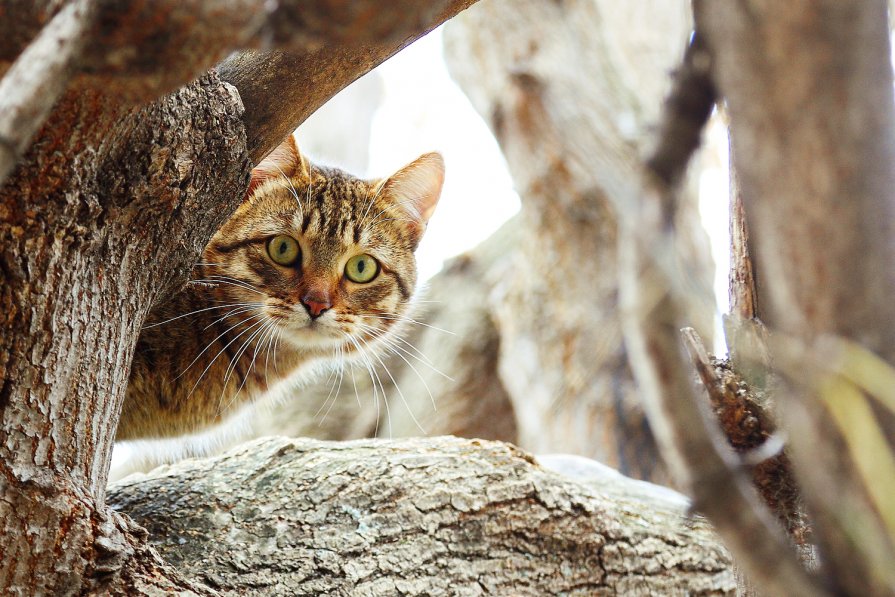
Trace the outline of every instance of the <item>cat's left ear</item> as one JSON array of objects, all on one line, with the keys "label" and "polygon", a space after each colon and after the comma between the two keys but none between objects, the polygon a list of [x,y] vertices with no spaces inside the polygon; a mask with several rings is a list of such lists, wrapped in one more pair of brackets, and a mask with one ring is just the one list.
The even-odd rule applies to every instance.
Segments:
[{"label": "cat's left ear", "polygon": [[291,134],[252,170],[250,183],[246,197],[249,197],[260,184],[269,179],[283,177],[290,179],[297,177],[309,177],[309,165],[298,149],[294,136]]},{"label": "cat's left ear", "polygon": [[414,242],[418,243],[435,208],[440,197],[444,181],[445,169],[443,157],[438,153],[432,152],[421,156],[394,174],[385,181],[383,189],[386,195],[392,198],[409,216],[411,232],[414,236]]}]

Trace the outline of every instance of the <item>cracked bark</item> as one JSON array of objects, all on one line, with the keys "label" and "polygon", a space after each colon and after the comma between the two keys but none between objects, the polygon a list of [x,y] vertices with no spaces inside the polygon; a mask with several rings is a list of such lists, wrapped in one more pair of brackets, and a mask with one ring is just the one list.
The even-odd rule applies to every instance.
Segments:
[{"label": "cracked bark", "polygon": [[157,470],[146,477],[126,480],[110,487],[110,503],[149,529],[152,544],[184,574],[201,580],[226,595],[485,595],[734,594],[735,588],[729,557],[703,520],[686,516],[686,499],[666,489],[629,479],[584,460],[544,459],[552,465],[576,471],[577,479],[539,467],[530,456],[506,444],[443,438],[392,441],[366,440],[343,443],[265,438],[244,445],[216,458],[184,462]]}]

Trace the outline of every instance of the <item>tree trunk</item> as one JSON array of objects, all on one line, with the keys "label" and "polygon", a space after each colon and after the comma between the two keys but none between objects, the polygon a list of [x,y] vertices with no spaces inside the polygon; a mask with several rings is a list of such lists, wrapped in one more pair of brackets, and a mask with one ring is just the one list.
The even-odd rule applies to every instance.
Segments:
[{"label": "tree trunk", "polygon": [[[488,0],[445,27],[448,66],[493,131],[502,148],[523,203],[518,244],[490,300],[500,338],[499,377],[514,403],[521,445],[535,452],[565,451],[588,455],[636,477],[659,481],[666,480],[631,378],[619,320],[616,215],[612,201],[635,175],[667,86],[669,69],[678,61],[690,30],[688,2],[639,2],[629,6],[610,2],[563,2]],[[693,251],[692,280],[703,300],[694,324],[710,338],[712,303],[706,255]],[[696,219],[695,208],[681,217]]]},{"label": "tree trunk", "polygon": [[[44,123],[40,111],[28,112],[17,126],[26,133],[39,129],[28,151],[0,190],[0,503],[0,592],[16,594],[74,594],[86,591],[130,593],[134,591],[196,589],[151,557],[130,525],[104,508],[106,474],[132,353],[143,319],[154,301],[179,288],[208,239],[241,199],[252,162],[280,142],[279,129],[291,130],[330,95],[405,44],[471,3],[458,0],[426,4],[397,3],[387,12],[363,2],[353,5],[357,12],[341,15],[323,0],[315,4],[283,2],[265,12],[248,0],[236,8],[230,3],[99,3],[82,29],[89,42],[65,73],[73,80]],[[311,56],[303,64],[317,67],[313,72],[291,73],[287,80],[306,97],[297,111],[286,110],[260,131],[250,128],[253,152],[246,151],[246,127],[284,98],[253,93],[254,103],[244,112],[238,91],[212,72],[147,107],[130,107],[135,100],[147,99],[200,73],[231,49],[264,37],[291,47],[291,57]],[[3,21],[2,28],[31,28],[54,8],[48,3],[36,3],[21,11],[21,23]],[[255,53],[247,62],[262,80],[281,63]],[[39,71],[45,65],[28,53],[8,72],[27,67]],[[20,46],[3,41],[4,59],[12,57]],[[307,51],[328,38],[330,52]],[[326,84],[311,86],[309,82],[325,72]],[[216,23],[202,18],[205,9],[214,11]],[[231,65],[228,71],[235,79],[241,71]],[[20,101],[7,95],[0,102]]]},{"label": "tree trunk", "polygon": [[185,575],[202,580],[226,595],[533,595],[733,594],[735,585],[728,556],[703,520],[686,517],[687,502],[678,493],[627,478],[585,459],[545,459],[545,464],[576,473],[577,480],[539,467],[530,456],[506,444],[445,438],[339,443],[266,437],[211,459],[185,462],[110,487],[110,502],[149,530],[152,544]]},{"label": "tree trunk", "polygon": [[[856,342],[895,366],[895,171],[895,115],[886,2],[843,3],[832,1],[781,4],[757,3],[748,10],[740,3],[723,1],[698,3],[698,13],[715,58],[714,73],[730,113],[733,154],[752,243],[762,279],[758,294],[765,324],[802,344],[795,358],[776,353],[782,372],[801,387],[780,393],[779,406],[791,442],[796,471],[815,520],[815,532],[823,561],[842,590],[854,594],[883,594],[895,587],[895,547],[878,510],[882,507],[872,488],[882,480],[861,474],[869,462],[889,462],[895,439],[895,417],[880,410],[853,432],[864,439],[879,437],[879,447],[861,454],[847,437],[849,424],[819,397],[825,395],[822,383],[843,359],[840,353],[821,350],[823,334]],[[836,396],[854,422],[866,399],[859,392]]]}]

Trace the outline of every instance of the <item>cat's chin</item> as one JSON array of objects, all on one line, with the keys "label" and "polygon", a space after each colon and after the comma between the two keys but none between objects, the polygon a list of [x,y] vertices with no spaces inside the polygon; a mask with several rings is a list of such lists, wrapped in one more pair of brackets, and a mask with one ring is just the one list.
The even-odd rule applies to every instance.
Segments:
[{"label": "cat's chin", "polygon": [[344,344],[345,340],[343,335],[338,331],[318,323],[311,323],[300,327],[292,325],[284,327],[281,337],[296,348],[302,350],[320,351],[323,350],[331,350]]}]

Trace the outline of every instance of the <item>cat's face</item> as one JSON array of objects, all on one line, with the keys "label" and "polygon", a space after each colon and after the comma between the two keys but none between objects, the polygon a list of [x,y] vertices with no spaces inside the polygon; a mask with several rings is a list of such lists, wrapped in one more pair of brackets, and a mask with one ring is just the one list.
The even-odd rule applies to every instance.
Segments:
[{"label": "cat's face", "polygon": [[386,180],[363,181],[338,170],[312,166],[300,156],[291,137],[254,170],[249,197],[214,237],[204,252],[202,274],[205,279],[219,281],[215,289],[219,300],[235,305],[245,304],[244,311],[233,315],[260,330],[265,328],[300,349],[330,353],[337,347],[350,354],[372,344],[406,318],[416,280],[414,252],[440,194],[443,178],[443,162],[439,154],[426,154]]}]

